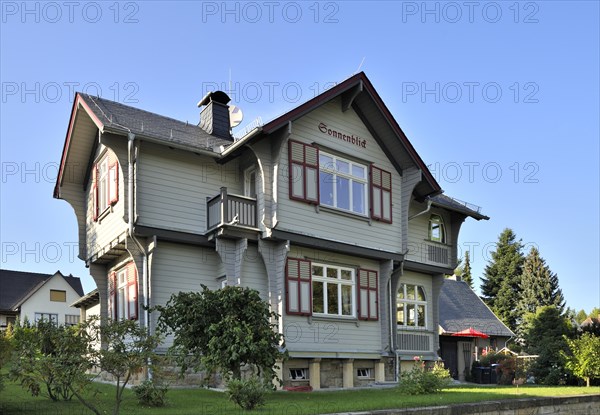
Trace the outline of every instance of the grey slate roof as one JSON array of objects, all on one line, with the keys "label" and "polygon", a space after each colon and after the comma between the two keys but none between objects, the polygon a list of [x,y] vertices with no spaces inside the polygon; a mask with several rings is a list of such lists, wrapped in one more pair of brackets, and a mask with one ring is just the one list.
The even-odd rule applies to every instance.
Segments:
[{"label": "grey slate roof", "polygon": [[466,203],[445,195],[441,194],[435,196],[431,198],[433,204],[447,209],[452,210],[463,213],[468,216],[470,216],[478,220],[484,219],[488,221],[489,217],[484,215],[480,213],[480,207]]},{"label": "grey slate roof", "polygon": [[[28,295],[36,290],[48,280],[56,274],[48,274],[34,273],[0,269],[0,310],[14,310]],[[63,277],[69,284],[80,296],[84,294],[80,279],[77,277],[63,275]]]},{"label": "grey slate roof", "polygon": [[232,144],[232,140],[221,139],[206,132],[196,124],[185,122],[140,109],[102,98],[96,97],[87,94],[77,93],[103,125],[105,131],[121,134],[133,133],[140,136],[157,139],[169,143],[174,143],[204,150],[211,150],[215,146],[226,146]]},{"label": "grey slate roof", "polygon": [[466,282],[446,279],[442,286],[439,299],[439,323],[443,331],[447,333],[454,333],[471,327],[491,336],[502,336],[511,337],[515,334],[504,325],[469,286]]}]

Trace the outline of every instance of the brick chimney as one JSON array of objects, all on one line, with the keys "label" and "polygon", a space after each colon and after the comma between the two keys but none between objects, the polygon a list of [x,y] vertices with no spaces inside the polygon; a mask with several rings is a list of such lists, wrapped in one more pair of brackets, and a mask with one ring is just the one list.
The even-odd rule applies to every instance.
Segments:
[{"label": "brick chimney", "polygon": [[198,104],[198,108],[204,106],[200,113],[200,122],[198,125],[206,132],[220,138],[231,140],[229,110],[228,103],[230,99],[226,93],[222,91],[216,91],[212,92],[208,92]]}]

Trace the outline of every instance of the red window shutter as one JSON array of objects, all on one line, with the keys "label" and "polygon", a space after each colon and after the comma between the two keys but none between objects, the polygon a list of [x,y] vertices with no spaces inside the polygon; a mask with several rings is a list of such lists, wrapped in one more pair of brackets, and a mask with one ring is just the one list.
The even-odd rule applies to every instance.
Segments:
[{"label": "red window shutter", "polygon": [[371,166],[371,181],[370,185],[371,189],[371,218],[377,220],[388,223],[392,223],[392,180],[391,173],[377,167]]},{"label": "red window shutter", "polygon": [[114,204],[118,201],[119,193],[118,186],[119,182],[118,173],[119,169],[118,168],[118,163],[116,160],[109,168],[109,196],[110,204]]},{"label": "red window shutter", "polygon": [[304,315],[312,315],[312,309],[311,261],[302,259],[288,258],[286,264],[286,308],[287,314]]},{"label": "red window shutter", "polygon": [[117,313],[117,308],[116,285],[116,272],[112,271],[109,275],[108,282],[108,316],[112,319],[116,319]]},{"label": "red window shutter", "polygon": [[315,204],[319,204],[319,149],[315,146],[306,144],[293,140],[289,140],[288,146],[289,156],[289,198]]},{"label": "red window shutter", "polygon": [[365,269],[358,269],[358,291],[359,319],[364,320],[378,320],[378,275],[377,271]]},{"label": "red window shutter", "polygon": [[92,172],[92,205],[93,203],[92,210],[93,220],[96,221],[98,220],[99,209],[98,202],[98,185],[97,181],[98,173],[98,166],[94,164]]},{"label": "red window shutter", "polygon": [[134,320],[138,320],[138,284],[137,269],[133,261],[127,265],[127,300],[128,314],[130,319]]}]

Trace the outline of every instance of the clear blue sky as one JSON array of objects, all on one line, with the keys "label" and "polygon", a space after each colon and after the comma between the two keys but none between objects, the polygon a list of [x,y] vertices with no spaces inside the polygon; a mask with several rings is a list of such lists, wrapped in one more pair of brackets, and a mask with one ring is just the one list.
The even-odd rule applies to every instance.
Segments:
[{"label": "clear blue sky", "polygon": [[460,235],[461,250],[471,247],[475,277],[480,277],[496,239],[504,227],[511,227],[526,244],[535,244],[558,277],[570,308],[590,310],[600,304],[599,267],[599,12],[598,1],[476,2],[228,2],[118,2],[2,2],[1,31],[1,267],[47,273],[58,270],[83,277],[85,291],[95,288],[82,261],[76,258],[77,227],[74,214],[68,203],[51,198],[67,127],[74,90],[81,90],[176,118],[198,122],[197,103],[215,84],[227,89],[231,73],[232,99],[246,113],[242,126],[261,115],[264,121],[296,105],[360,69],[364,70],[423,159],[430,167],[447,194],[482,206],[490,221],[467,220]]}]

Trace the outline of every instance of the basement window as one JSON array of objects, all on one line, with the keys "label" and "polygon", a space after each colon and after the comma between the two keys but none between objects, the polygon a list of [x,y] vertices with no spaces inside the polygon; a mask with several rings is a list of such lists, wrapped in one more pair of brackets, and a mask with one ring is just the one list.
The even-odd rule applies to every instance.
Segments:
[{"label": "basement window", "polygon": [[358,378],[369,379],[373,378],[371,368],[358,368],[357,371],[357,376]]},{"label": "basement window", "polygon": [[308,373],[309,373],[307,368],[291,368],[293,369],[289,369],[289,376],[290,380],[294,380],[298,381],[303,380],[308,380]]}]

